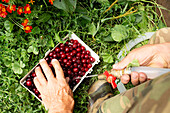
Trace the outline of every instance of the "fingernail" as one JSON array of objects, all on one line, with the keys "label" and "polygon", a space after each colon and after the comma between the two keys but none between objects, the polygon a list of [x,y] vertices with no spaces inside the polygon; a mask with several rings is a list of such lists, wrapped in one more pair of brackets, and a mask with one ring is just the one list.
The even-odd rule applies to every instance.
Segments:
[{"label": "fingernail", "polygon": [[52,61],[51,62],[57,61],[55,60],[57,59],[52,59]]}]

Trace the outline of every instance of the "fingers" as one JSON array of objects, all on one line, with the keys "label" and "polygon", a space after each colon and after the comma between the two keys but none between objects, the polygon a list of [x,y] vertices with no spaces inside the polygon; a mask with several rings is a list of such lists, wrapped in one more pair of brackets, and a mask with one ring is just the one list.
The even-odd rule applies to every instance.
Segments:
[{"label": "fingers", "polygon": [[130,80],[130,76],[126,74],[121,77],[121,81],[123,84],[127,84]]},{"label": "fingers", "polygon": [[57,80],[58,79],[63,79],[64,78],[65,80],[63,71],[58,60],[54,59],[53,58],[52,62],[51,62],[55,70]]},{"label": "fingers", "polygon": [[41,91],[42,87],[42,86],[37,77],[36,76],[33,80],[35,85],[38,90],[38,92],[39,90],[41,94],[42,89]]},{"label": "fingers", "polygon": [[141,72],[139,74],[139,79],[140,83],[142,83],[146,81],[147,79],[147,75],[145,73]]},{"label": "fingers", "polygon": [[35,70],[35,72],[39,81],[41,85],[46,85],[47,83],[47,82],[42,72],[40,67],[37,67]]},{"label": "fingers", "polygon": [[48,65],[46,61],[47,60],[41,59],[40,62],[40,64],[44,72],[46,77],[47,77],[47,80],[49,80],[53,78],[54,78],[53,72],[52,71]]},{"label": "fingers", "polygon": [[131,75],[131,81],[133,85],[138,85],[139,83],[139,73],[135,72],[132,72]]}]

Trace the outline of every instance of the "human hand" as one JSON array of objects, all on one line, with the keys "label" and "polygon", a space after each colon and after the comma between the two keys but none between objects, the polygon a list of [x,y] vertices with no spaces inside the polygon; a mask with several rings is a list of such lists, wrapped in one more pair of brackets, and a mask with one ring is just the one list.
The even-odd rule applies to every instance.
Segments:
[{"label": "human hand", "polygon": [[[139,62],[141,66],[159,67],[160,68],[170,68],[170,43],[164,43],[162,44],[149,44],[133,50],[120,62],[117,64],[113,65],[113,69],[117,70],[124,69],[133,59],[137,59]],[[125,84],[127,84],[131,79],[131,81],[133,85],[137,85],[137,84],[145,82],[147,79],[147,75],[145,73],[139,72],[141,73],[133,72],[132,71],[131,75],[123,75],[121,78],[121,82]]]},{"label": "human hand", "polygon": [[[34,78],[34,81],[35,85],[39,91],[41,95],[43,105],[44,104],[47,110],[48,109],[49,109],[49,113],[71,113],[73,110],[74,106],[74,102],[72,90],[70,88],[64,77],[64,74],[62,69],[58,61],[59,60],[53,59],[52,62],[51,62],[55,70],[56,77],[54,77],[54,75],[51,69],[48,65],[46,61],[43,58],[41,61],[40,59],[40,64],[42,68],[42,69],[39,67],[38,66],[35,70],[35,74],[36,72],[37,77]],[[42,72],[43,69],[43,71],[44,73],[47,79],[47,81],[45,78]]]}]

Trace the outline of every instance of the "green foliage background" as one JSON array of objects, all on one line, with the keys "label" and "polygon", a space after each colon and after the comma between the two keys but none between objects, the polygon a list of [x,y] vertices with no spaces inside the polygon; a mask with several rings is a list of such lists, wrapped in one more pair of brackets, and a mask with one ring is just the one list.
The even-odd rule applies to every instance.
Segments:
[{"label": "green foliage background", "polygon": [[[6,18],[0,18],[0,113],[13,112],[11,113],[17,112],[24,113],[45,112],[44,108],[38,100],[27,91],[19,84],[19,80],[31,69],[38,63],[40,59],[44,57],[46,51],[53,48],[67,33],[72,32],[76,34],[88,45],[97,53],[99,54],[101,62],[94,67],[92,74],[98,74],[102,73],[105,69],[111,69],[112,64],[117,60],[116,56],[120,50],[129,40],[134,39],[139,35],[148,32],[154,31],[161,28],[166,26],[163,20],[163,15],[158,16],[156,12],[156,8],[163,8],[160,6],[153,0],[149,1],[145,0],[119,0],[119,2],[113,6],[111,10],[104,14],[103,12],[109,7],[113,0],[107,1],[109,0],[83,0],[79,1],[69,0],[57,0],[54,2],[54,6],[50,5],[47,0],[37,0],[34,4],[30,4],[32,13],[28,15],[29,14],[24,14],[20,17],[15,11],[13,14],[9,14]],[[90,86],[97,78],[93,78],[84,80],[83,82],[74,94],[74,97],[76,102],[74,112],[77,113],[85,113],[87,110],[88,100],[88,90]],[[32,33],[27,34],[14,23],[15,22],[22,23],[27,17],[29,21],[29,25],[33,26]],[[114,20],[109,19],[113,16],[117,16],[123,14],[132,7],[132,6],[139,10],[136,13]],[[30,1],[19,1],[11,0],[10,4],[15,3],[17,6],[26,4]],[[126,86],[129,88],[133,86],[130,84]],[[115,94],[119,94],[118,93],[115,89]]]}]

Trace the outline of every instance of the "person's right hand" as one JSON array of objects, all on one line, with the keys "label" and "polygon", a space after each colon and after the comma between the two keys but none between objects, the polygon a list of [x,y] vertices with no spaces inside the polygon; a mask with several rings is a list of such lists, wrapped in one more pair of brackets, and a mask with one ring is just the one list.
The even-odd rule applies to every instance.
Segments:
[{"label": "person's right hand", "polygon": [[[114,64],[113,67],[113,69],[117,70],[124,69],[133,59],[137,59],[139,62],[141,67],[142,66],[158,67],[161,68],[170,68],[170,43],[164,43],[162,44],[149,44],[133,50],[120,62],[118,64]],[[131,81],[133,85],[137,85],[137,84],[145,82],[147,80],[147,76],[146,74],[141,72],[142,73],[132,72],[131,75],[123,75],[121,78],[121,82],[125,84],[127,84],[131,79]]]}]

